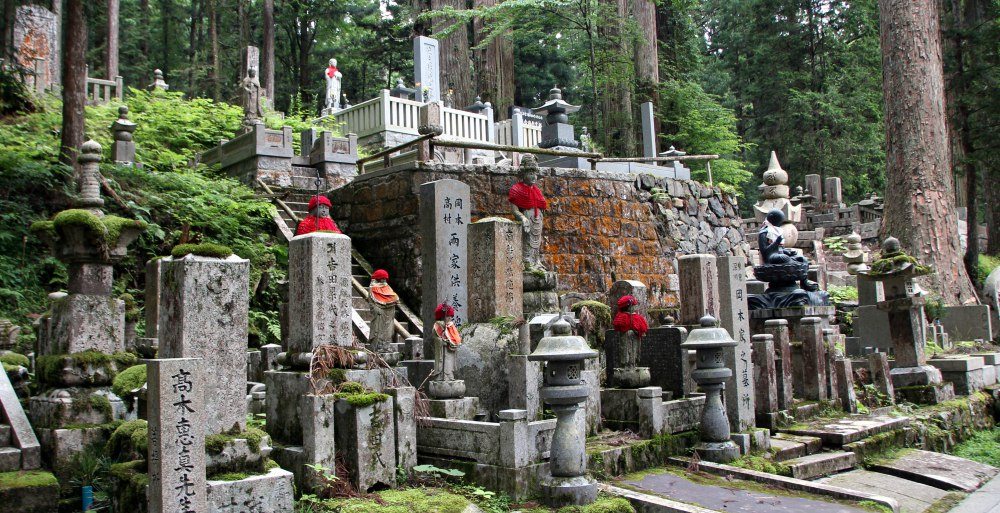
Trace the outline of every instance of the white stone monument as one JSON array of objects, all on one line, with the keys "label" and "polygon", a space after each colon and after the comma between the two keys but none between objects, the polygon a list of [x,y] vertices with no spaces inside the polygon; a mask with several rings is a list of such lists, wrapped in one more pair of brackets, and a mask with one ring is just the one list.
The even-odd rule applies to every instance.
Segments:
[{"label": "white stone monument", "polygon": [[416,98],[420,101],[432,102],[441,100],[441,81],[439,43],[436,39],[423,36],[419,36],[414,39],[414,83],[418,91]]}]

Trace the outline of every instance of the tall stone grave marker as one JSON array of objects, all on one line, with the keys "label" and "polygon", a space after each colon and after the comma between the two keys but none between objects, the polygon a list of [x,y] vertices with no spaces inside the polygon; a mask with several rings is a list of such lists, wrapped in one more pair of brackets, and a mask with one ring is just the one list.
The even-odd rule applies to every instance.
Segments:
[{"label": "tall stone grave marker", "polygon": [[772,335],[774,343],[778,401],[779,410],[787,410],[793,406],[793,374],[792,353],[787,319],[771,319],[765,321],[765,333]]},{"label": "tall stone grave marker", "polygon": [[181,258],[176,258],[162,264],[161,299],[159,325],[159,356],[166,358],[202,358],[204,367],[212,370],[212,393],[205,395],[204,432],[211,434],[226,432],[236,427],[242,432],[246,426],[246,383],[249,289],[249,261],[233,255],[226,258],[203,257],[189,254]]},{"label": "tall stone grave marker", "polygon": [[826,177],[824,185],[824,201],[827,203],[838,206],[842,204],[841,179],[838,177]]},{"label": "tall stone grave marker", "polygon": [[648,319],[648,309],[649,303],[647,287],[642,282],[634,280],[619,280],[612,284],[608,292],[608,305],[610,306],[612,319],[617,315],[618,311],[617,303],[620,298],[626,295],[632,295],[637,299],[638,303],[633,311]]},{"label": "tall stone grave marker", "polygon": [[804,178],[806,193],[814,197],[816,201],[822,201],[822,177],[818,174],[807,174]]},{"label": "tall stone grave marker", "polygon": [[418,90],[418,101],[425,101],[432,102],[441,100],[441,81],[439,49],[439,41],[433,38],[423,36],[414,37],[414,83]]},{"label": "tall stone grave marker", "polygon": [[288,314],[289,322],[288,351],[308,353],[318,346],[328,344],[350,347],[353,343],[351,320],[351,240],[347,235],[325,232],[313,232],[295,237],[289,242],[289,305]]},{"label": "tall stone grave marker", "polygon": [[[16,9],[13,22],[13,36],[14,58],[21,67],[30,70],[38,70],[45,75],[37,78],[46,86],[61,83],[60,62],[59,17],[51,11],[39,5],[21,5]],[[44,66],[36,68],[36,59],[44,59]]]},{"label": "tall stone grave marker", "polygon": [[657,157],[657,145],[655,127],[655,120],[654,107],[652,102],[643,102],[640,106],[642,133],[643,157]]},{"label": "tall stone grave marker", "polygon": [[800,322],[801,333],[803,340],[802,348],[803,382],[803,387],[805,399],[813,401],[822,401],[827,399],[827,387],[825,347],[822,330],[821,319],[817,317],[803,317]]},{"label": "tall stone grave marker", "polygon": [[763,414],[779,411],[774,348],[774,338],[770,333],[752,336],[755,390],[755,405],[756,413]]},{"label": "tall stone grave marker", "polygon": [[681,305],[680,312],[680,324],[694,326],[699,325],[699,319],[707,314],[717,318],[719,314],[718,283],[716,263],[716,256],[704,254],[682,255],[678,260],[678,274]]},{"label": "tall stone grave marker", "polygon": [[468,229],[469,245],[473,250],[471,257],[474,271],[469,277],[470,282],[469,297],[469,321],[474,322],[487,322],[494,317],[511,317],[518,320],[523,314],[523,263],[521,246],[522,242],[520,225],[504,218],[487,218],[471,224]]},{"label": "tall stone grave marker", "polygon": [[[420,188],[420,210],[422,265],[422,317],[425,327],[434,325],[434,310],[439,303],[446,302],[455,309],[454,323],[460,326],[468,321],[468,261],[467,257],[468,225],[471,218],[470,187],[459,180],[446,179],[422,184]],[[425,331],[425,340],[431,341],[432,331],[428,327]]]},{"label": "tall stone grave marker", "polygon": [[149,474],[148,499],[148,510],[152,512],[171,513],[208,512],[207,497],[205,433],[208,408],[204,397],[215,394],[205,394],[208,383],[202,366],[203,360],[197,358],[147,359],[148,403],[148,470]]},{"label": "tall stone grave marker", "polygon": [[716,258],[718,274],[719,319],[722,327],[726,329],[737,343],[736,347],[728,347],[723,350],[726,365],[735,371],[732,386],[726,387],[724,396],[731,428],[735,432],[742,432],[755,425],[755,411],[754,372],[752,364],[752,351],[746,288],[746,261],[744,257],[725,256]]}]

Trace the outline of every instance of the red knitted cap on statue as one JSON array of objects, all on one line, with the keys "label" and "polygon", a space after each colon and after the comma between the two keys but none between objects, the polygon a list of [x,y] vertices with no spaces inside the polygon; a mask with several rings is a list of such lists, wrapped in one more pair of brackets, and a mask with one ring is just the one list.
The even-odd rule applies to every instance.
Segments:
[{"label": "red knitted cap on statue", "polygon": [[378,280],[383,281],[388,280],[389,274],[383,269],[375,270],[371,276],[373,280]]},{"label": "red knitted cap on statue", "polygon": [[617,305],[619,309],[623,309],[630,306],[634,306],[638,304],[637,300],[634,296],[630,295],[625,295],[618,299]]},{"label": "red knitted cap on statue", "polygon": [[436,307],[435,312],[435,320],[441,320],[445,317],[454,317],[454,308],[446,303],[441,303]]},{"label": "red knitted cap on statue", "polygon": [[307,209],[311,210],[320,205],[324,205],[328,207],[333,207],[330,201],[327,197],[320,195],[315,195],[309,201]]}]

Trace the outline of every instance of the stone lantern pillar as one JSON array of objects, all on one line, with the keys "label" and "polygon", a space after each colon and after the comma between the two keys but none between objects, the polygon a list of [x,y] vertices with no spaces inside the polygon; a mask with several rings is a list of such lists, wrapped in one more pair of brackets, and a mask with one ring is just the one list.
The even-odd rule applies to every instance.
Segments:
[{"label": "stone lantern pillar", "polygon": [[695,448],[702,459],[719,463],[727,463],[739,457],[739,449],[730,438],[730,426],[725,408],[721,396],[727,381],[733,376],[733,371],[725,366],[723,350],[738,345],[726,330],[716,326],[716,318],[706,315],[700,319],[700,327],[692,330],[687,339],[680,347],[686,350],[691,349],[696,351],[696,368],[692,373],[692,378],[706,395],[706,400],[703,410],[699,429],[701,441]]},{"label": "stone lantern pillar", "polygon": [[587,397],[589,388],[582,382],[581,373],[584,368],[584,360],[597,357],[597,352],[591,349],[583,337],[571,335],[571,327],[565,318],[559,318],[551,327],[552,335],[542,338],[535,351],[527,357],[532,361],[541,361],[545,363],[544,382],[540,395],[543,401],[551,406],[558,419],[552,442],[550,454],[551,479],[542,486],[546,503],[552,506],[583,505],[593,502],[597,494],[597,483],[586,475],[586,435],[575,420],[575,414]]}]

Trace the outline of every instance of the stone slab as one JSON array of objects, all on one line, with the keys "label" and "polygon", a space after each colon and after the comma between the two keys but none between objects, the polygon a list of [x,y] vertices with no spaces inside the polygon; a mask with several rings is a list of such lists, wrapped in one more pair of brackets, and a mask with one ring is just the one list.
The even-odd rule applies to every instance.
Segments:
[{"label": "stone slab", "polygon": [[469,275],[469,322],[487,322],[496,317],[522,318],[523,308],[523,259],[521,225],[503,218],[487,218],[471,224],[468,228],[470,264],[475,271]]},{"label": "stone slab", "polygon": [[785,439],[772,437],[770,441],[772,450],[771,455],[772,459],[779,462],[801,457],[807,455],[807,448],[806,444]]},{"label": "stone slab", "polygon": [[977,356],[968,356],[970,357],[948,358],[934,359],[928,360],[928,363],[939,369],[943,372],[965,372],[983,368],[984,364],[984,358]]},{"label": "stone slab", "polygon": [[148,450],[148,499],[149,511],[168,513],[183,513],[207,510],[205,444],[207,408],[205,397],[211,394],[203,360],[197,359],[178,358],[147,360],[148,389],[147,394],[149,439]]},{"label": "stone slab", "polygon": [[853,467],[857,464],[857,456],[854,452],[834,451],[818,453],[788,460],[783,463],[789,467],[793,478],[800,479],[809,479],[829,475]]},{"label": "stone slab", "polygon": [[718,319],[719,313],[718,278],[715,255],[694,254],[678,257],[678,276],[680,284],[679,294],[681,303],[679,323],[683,325],[698,325],[700,317],[709,314]]},{"label": "stone slab", "polygon": [[267,474],[251,476],[238,481],[207,481],[208,513],[283,513],[294,511],[293,474],[280,468],[273,468]]},{"label": "stone slab", "polygon": [[20,459],[18,463],[18,470],[31,470],[39,468],[41,464],[40,444],[12,386],[6,372],[1,372],[0,377],[0,416],[6,423],[9,430],[7,441],[20,450]]},{"label": "stone slab", "polygon": [[858,469],[819,479],[820,483],[886,496],[896,499],[900,506],[900,513],[922,513],[928,509],[936,502],[946,496],[948,492],[937,488],[887,474]]},{"label": "stone slab", "polygon": [[994,478],[968,497],[949,513],[1000,513],[1000,478]]},{"label": "stone slab", "polygon": [[989,305],[946,306],[940,321],[945,331],[952,341],[969,341],[978,339],[991,340],[995,332],[992,323],[992,318]]},{"label": "stone slab", "polygon": [[[51,513],[59,510],[60,488],[58,482],[53,479],[51,485],[41,486],[13,486],[0,488],[0,502],[3,506],[4,511],[15,511],[19,513]],[[23,475],[18,472],[13,472],[7,475],[0,474],[0,478],[14,480]],[[49,474],[43,471],[33,471],[39,474]]]},{"label": "stone slab", "polygon": [[473,420],[479,411],[479,400],[475,397],[466,397],[457,399],[445,399],[441,400],[435,399],[428,400],[429,413],[431,417],[464,420]]},{"label": "stone slab", "polygon": [[348,346],[353,344],[351,316],[351,240],[347,235],[321,232],[314,232],[294,237],[289,243],[288,303],[289,329],[287,350],[293,352],[310,352],[319,345],[329,344]]},{"label": "stone slab", "polygon": [[907,451],[897,458],[889,462],[881,462],[873,466],[872,469],[947,490],[955,489],[967,492],[971,492],[979,488],[982,484],[996,476],[1000,470],[994,467],[962,458],[950,455],[915,449]]},{"label": "stone slab", "polygon": [[874,348],[886,351],[892,348],[892,339],[889,330],[889,321],[887,313],[879,309],[874,305],[865,305],[859,307],[856,311],[856,319],[854,327],[854,331],[861,339],[860,345],[863,352],[865,348]]},{"label": "stone slab", "polygon": [[[459,326],[468,321],[468,224],[471,220],[470,186],[457,180],[445,179],[420,185],[420,216],[422,295],[422,318],[425,328],[434,324],[434,310],[439,303],[446,302],[455,308],[454,322]],[[425,340],[431,340],[432,329],[425,329]]]},{"label": "stone slab", "polygon": [[822,439],[825,446],[837,447],[863,439],[876,434],[908,426],[910,422],[909,418],[903,417],[893,417],[886,415],[855,415],[832,421],[819,421],[808,424],[806,428],[786,429],[779,429],[779,431],[799,435],[813,436]]}]

